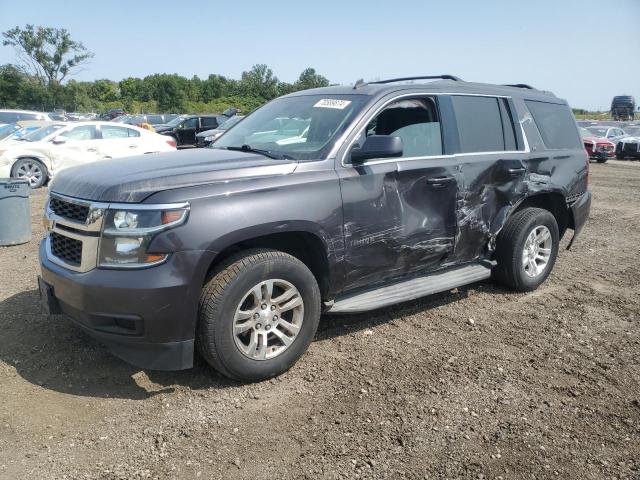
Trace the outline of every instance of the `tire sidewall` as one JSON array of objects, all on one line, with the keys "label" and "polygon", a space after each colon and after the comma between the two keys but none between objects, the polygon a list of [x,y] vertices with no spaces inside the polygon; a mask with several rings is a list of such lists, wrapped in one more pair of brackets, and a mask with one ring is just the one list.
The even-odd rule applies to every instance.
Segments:
[{"label": "tire sidewall", "polygon": [[[518,283],[524,287],[524,290],[533,290],[543,283],[550,274],[553,269],[559,249],[559,232],[556,220],[551,213],[540,209],[540,213],[531,218],[523,227],[514,246],[514,260],[515,274]],[[552,244],[551,255],[544,271],[541,275],[535,277],[531,277],[526,274],[522,260],[522,255],[527,238],[531,231],[538,226],[545,226],[549,229],[552,239]]]},{"label": "tire sidewall", "polygon": [[[260,380],[275,376],[289,369],[304,353],[313,339],[318,325],[320,314],[320,296],[316,281],[312,274],[303,264],[281,257],[277,257],[259,262],[241,270],[239,274],[231,281],[225,290],[219,308],[210,313],[213,318],[199,320],[217,322],[212,339],[215,343],[215,349],[224,367],[237,377],[252,380]],[[247,357],[236,346],[233,331],[233,322],[236,310],[243,298],[252,287],[267,279],[280,279],[288,281],[298,289],[304,303],[304,315],[301,329],[292,345],[284,352],[273,359],[265,360],[254,360]]]}]

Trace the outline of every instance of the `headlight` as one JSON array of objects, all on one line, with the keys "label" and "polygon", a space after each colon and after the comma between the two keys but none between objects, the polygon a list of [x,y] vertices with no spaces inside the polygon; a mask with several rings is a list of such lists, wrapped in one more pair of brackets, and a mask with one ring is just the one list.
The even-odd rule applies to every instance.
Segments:
[{"label": "headlight", "polygon": [[167,260],[168,254],[149,252],[148,247],[153,237],[159,232],[179,226],[186,221],[189,209],[188,204],[179,204],[177,205],[167,205],[153,209],[119,209],[111,208],[106,211],[103,230],[101,235],[99,251],[99,267],[108,268],[141,268],[159,264]]},{"label": "headlight", "polygon": [[215,137],[212,135],[208,136],[207,135],[204,139],[205,142],[209,142],[213,141]]}]

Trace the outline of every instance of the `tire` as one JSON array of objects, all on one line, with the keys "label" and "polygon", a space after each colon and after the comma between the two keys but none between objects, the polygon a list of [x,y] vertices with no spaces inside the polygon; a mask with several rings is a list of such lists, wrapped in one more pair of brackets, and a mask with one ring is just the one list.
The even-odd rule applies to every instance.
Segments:
[{"label": "tire", "polygon": [[597,161],[599,163],[606,163],[608,159],[609,158],[598,158]]},{"label": "tire", "polygon": [[[533,291],[546,280],[554,265],[557,257],[559,245],[559,232],[557,223],[554,216],[548,211],[540,208],[525,208],[514,213],[509,219],[498,236],[495,257],[497,264],[493,271],[494,280],[514,290],[524,292]],[[547,242],[533,252],[529,249],[525,250],[530,237],[534,231],[541,236],[545,233],[545,229],[549,236],[550,246]],[[542,258],[537,260],[540,254],[544,256],[548,255],[545,265],[537,273],[532,270],[531,258],[535,257],[532,261],[539,267],[538,261],[542,262]],[[548,253],[539,253],[549,249]],[[530,273],[536,273],[533,277]],[[528,263],[524,261],[528,258]]]},{"label": "tire", "polygon": [[20,159],[13,166],[11,174],[12,178],[26,179],[29,183],[30,189],[36,189],[42,187],[46,182],[48,178],[47,170],[43,163],[36,159],[32,158],[26,158]]},{"label": "tire", "polygon": [[[306,265],[294,257],[280,251],[255,249],[245,251],[231,258],[218,268],[211,279],[205,284],[200,297],[196,344],[199,352],[211,366],[227,377],[244,382],[255,382],[274,377],[290,369],[304,353],[315,336],[321,312],[321,297],[316,279]],[[268,289],[268,281],[272,281],[273,298],[264,294]],[[298,303],[298,298],[303,304],[284,310],[291,305]],[[287,338],[288,346],[282,338],[283,333]],[[274,302],[279,298],[286,298],[280,302]]]},{"label": "tire", "polygon": [[615,156],[617,160],[624,160],[625,158],[624,156],[620,154],[616,154]]}]

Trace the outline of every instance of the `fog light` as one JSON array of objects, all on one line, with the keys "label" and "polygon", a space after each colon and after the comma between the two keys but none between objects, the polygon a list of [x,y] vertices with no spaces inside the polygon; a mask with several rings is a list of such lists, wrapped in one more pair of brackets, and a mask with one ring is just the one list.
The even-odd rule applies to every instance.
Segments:
[{"label": "fog light", "polygon": [[140,248],[144,239],[142,238],[123,237],[125,238],[115,238],[114,240],[116,253],[121,254],[129,254]]}]

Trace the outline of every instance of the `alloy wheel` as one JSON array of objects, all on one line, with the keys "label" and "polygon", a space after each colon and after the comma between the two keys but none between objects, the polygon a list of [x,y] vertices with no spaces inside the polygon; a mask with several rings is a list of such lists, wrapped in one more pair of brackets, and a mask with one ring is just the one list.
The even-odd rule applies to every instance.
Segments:
[{"label": "alloy wheel", "polygon": [[552,238],[550,230],[545,225],[542,225],[534,227],[527,237],[522,254],[522,263],[525,273],[530,277],[536,277],[542,274],[546,269],[550,259],[552,250]]},{"label": "alloy wheel", "polygon": [[20,165],[16,171],[16,177],[20,179],[27,180],[32,188],[40,185],[44,176],[44,173],[42,169],[37,163],[30,161],[23,161]]},{"label": "alloy wheel", "polygon": [[282,354],[293,344],[301,329],[304,316],[304,303],[298,290],[292,283],[279,279],[270,279],[257,284],[244,295],[236,310],[233,322],[233,334],[236,347],[247,357],[256,360],[269,360]]}]

